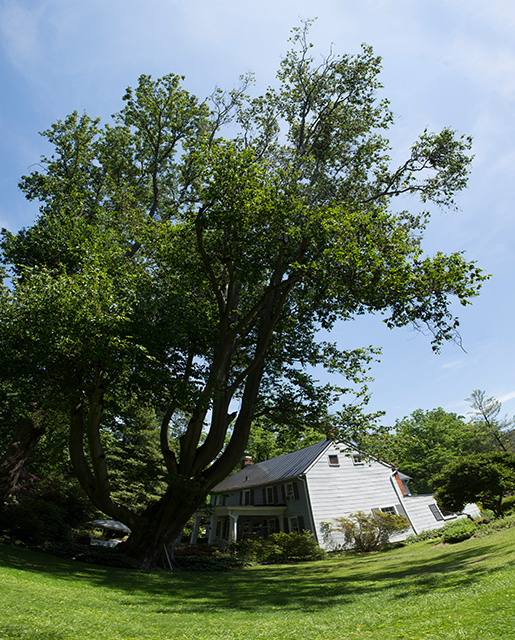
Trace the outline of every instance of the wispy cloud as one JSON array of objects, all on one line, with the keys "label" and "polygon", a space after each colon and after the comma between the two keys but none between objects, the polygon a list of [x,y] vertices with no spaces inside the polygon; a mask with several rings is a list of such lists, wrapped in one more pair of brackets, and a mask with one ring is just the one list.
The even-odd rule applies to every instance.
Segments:
[{"label": "wispy cloud", "polygon": [[45,8],[45,4],[37,3],[30,9],[15,0],[6,0],[0,9],[0,29],[6,53],[14,65],[20,70],[24,70],[40,60],[42,49],[40,39],[40,32],[39,25],[40,17]]},{"label": "wispy cloud", "polygon": [[497,399],[502,403],[506,402],[514,398],[515,398],[515,391],[511,391],[498,397]]}]

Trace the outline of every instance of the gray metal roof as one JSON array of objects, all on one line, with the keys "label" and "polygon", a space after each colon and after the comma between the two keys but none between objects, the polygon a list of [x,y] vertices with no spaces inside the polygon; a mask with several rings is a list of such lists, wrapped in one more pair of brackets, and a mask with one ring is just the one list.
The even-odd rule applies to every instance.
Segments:
[{"label": "gray metal roof", "polygon": [[215,486],[212,492],[225,492],[250,488],[296,477],[305,472],[309,467],[332,442],[325,440],[295,452],[259,463],[248,465],[239,471]]}]

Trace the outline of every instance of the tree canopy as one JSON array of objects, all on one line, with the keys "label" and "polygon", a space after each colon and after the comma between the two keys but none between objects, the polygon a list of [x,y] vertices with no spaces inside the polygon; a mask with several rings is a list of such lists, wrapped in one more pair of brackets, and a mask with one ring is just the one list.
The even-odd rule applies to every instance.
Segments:
[{"label": "tree canopy", "polygon": [[508,452],[494,452],[456,459],[444,468],[439,476],[435,478],[436,491],[435,496],[441,509],[457,512],[461,512],[467,503],[478,502],[485,508],[492,510],[497,517],[503,517],[502,501],[507,493],[515,491],[515,455]]},{"label": "tree canopy", "polygon": [[474,422],[467,422],[464,417],[439,408],[426,411],[420,409],[415,411],[409,416],[397,421],[390,436],[378,444],[382,449],[381,454],[412,478],[411,489],[417,493],[432,493],[434,480],[444,467],[456,459],[473,454],[488,452],[492,450],[489,434],[482,426]]},{"label": "tree canopy", "polygon": [[[367,45],[358,55],[330,55],[317,63],[307,39],[309,24],[293,30],[292,47],[281,62],[276,84],[259,97],[249,97],[249,76],[233,91],[216,90],[209,100],[201,101],[182,87],[183,79],[173,74],[155,80],[145,74],[124,96],[125,105],[109,126],[75,112],[43,133],[54,149],[20,185],[28,198],[41,202],[40,216],[34,226],[14,234],[3,232],[2,251],[13,281],[1,291],[0,358],[11,363],[9,379],[18,413],[26,417],[57,403],[70,415],[70,456],[82,486],[98,510],[129,525],[133,532],[125,548],[145,566],[158,565],[190,516],[201,505],[210,489],[233,469],[244,452],[255,414],[267,415],[291,404],[294,388],[307,390],[313,381],[300,380],[298,372],[320,364],[341,375],[342,386],[334,389],[333,399],[356,391],[366,397],[366,369],[375,352],[369,347],[346,350],[317,340],[317,332],[366,313],[381,313],[390,328],[413,324],[431,329],[435,351],[446,340],[457,338],[458,321],[450,309],[452,297],[465,306],[477,294],[486,275],[461,253],[424,255],[421,244],[429,213],[394,210],[390,201],[401,194],[418,195],[422,202],[455,207],[455,194],[466,186],[472,141],[447,128],[439,133],[423,132],[403,164],[392,168],[385,131],[394,121],[386,100],[378,99],[380,60]],[[166,490],[138,511],[114,499],[102,427],[108,416],[120,415],[134,397],[160,417],[160,447],[166,472]],[[352,403],[342,411],[340,425],[331,435],[351,437],[368,423]],[[180,430],[170,428],[177,413],[186,418]]]}]

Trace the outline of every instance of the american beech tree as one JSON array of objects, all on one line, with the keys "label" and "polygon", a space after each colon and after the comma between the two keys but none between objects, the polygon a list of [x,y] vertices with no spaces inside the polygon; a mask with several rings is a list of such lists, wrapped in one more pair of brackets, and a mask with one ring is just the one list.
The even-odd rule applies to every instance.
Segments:
[{"label": "american beech tree", "polygon": [[[310,51],[308,23],[292,31],[292,47],[280,64],[276,85],[257,98],[247,96],[252,79],[247,75],[233,91],[216,90],[209,100],[201,101],[183,89],[181,78],[172,74],[156,80],[145,75],[124,96],[125,105],[109,126],[75,112],[43,133],[54,149],[20,185],[28,198],[42,202],[36,225],[15,235],[3,233],[3,260],[11,268],[12,286],[2,293],[2,358],[12,357],[28,416],[47,391],[67,405],[70,419],[70,453],[79,481],[95,506],[133,529],[124,551],[139,559],[143,568],[162,564],[186,521],[204,501],[210,489],[232,471],[244,453],[254,416],[270,408],[269,390],[288,389],[298,370],[322,364],[345,381],[334,393],[341,395],[364,382],[372,348],[347,349],[317,341],[317,332],[366,313],[382,313],[388,327],[425,326],[433,333],[433,348],[457,337],[458,322],[449,308],[453,298],[466,305],[477,294],[485,275],[460,253],[425,256],[420,244],[429,213],[400,211],[390,205],[402,193],[445,208],[455,208],[455,194],[466,186],[472,141],[447,128],[438,133],[423,132],[400,167],[392,167],[385,132],[394,121],[386,100],[378,99],[380,60],[367,45],[356,55],[331,55],[317,61]],[[106,405],[111,415],[134,396],[161,416],[160,448],[166,470],[166,491],[138,512],[112,499],[108,458],[101,438]],[[358,433],[368,422],[351,403],[339,421]],[[181,428],[170,428],[176,415],[181,415]]]}]

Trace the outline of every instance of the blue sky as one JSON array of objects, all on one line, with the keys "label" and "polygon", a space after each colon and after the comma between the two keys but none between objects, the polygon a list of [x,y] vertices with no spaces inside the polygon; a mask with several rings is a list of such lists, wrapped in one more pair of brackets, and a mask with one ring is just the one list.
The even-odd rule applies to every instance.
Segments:
[{"label": "blue sky", "polygon": [[[469,409],[464,399],[476,388],[503,401],[503,413],[515,414],[515,347],[513,336],[515,261],[514,251],[515,123],[515,4],[510,0],[320,0],[316,4],[305,0],[256,0],[251,3],[229,0],[0,0],[0,225],[14,231],[32,222],[37,209],[18,192],[17,181],[49,149],[37,133],[75,109],[106,120],[121,107],[121,97],[127,85],[135,85],[141,72],[157,76],[172,72],[186,76],[185,88],[204,98],[217,86],[231,88],[241,73],[254,71],[259,92],[272,83],[291,28],[299,24],[299,19],[318,17],[310,35],[318,53],[327,53],[331,43],[335,53],[357,53],[362,42],[369,43],[383,59],[383,95],[389,98],[397,122],[391,131],[394,158],[400,163],[412,142],[425,127],[434,132],[448,126],[473,137],[475,159],[468,190],[459,196],[460,212],[442,212],[436,209],[424,243],[428,253],[461,250],[493,276],[472,306],[459,310],[464,351],[454,344],[445,344],[440,355],[433,355],[428,337],[409,329],[390,331],[376,317],[364,317],[337,327],[332,336],[344,349],[372,344],[384,348],[381,360],[373,369],[371,410],[387,410],[387,425],[419,408],[428,409],[438,407],[464,414]],[[403,208],[418,208],[417,202],[408,198],[401,203]]]}]

